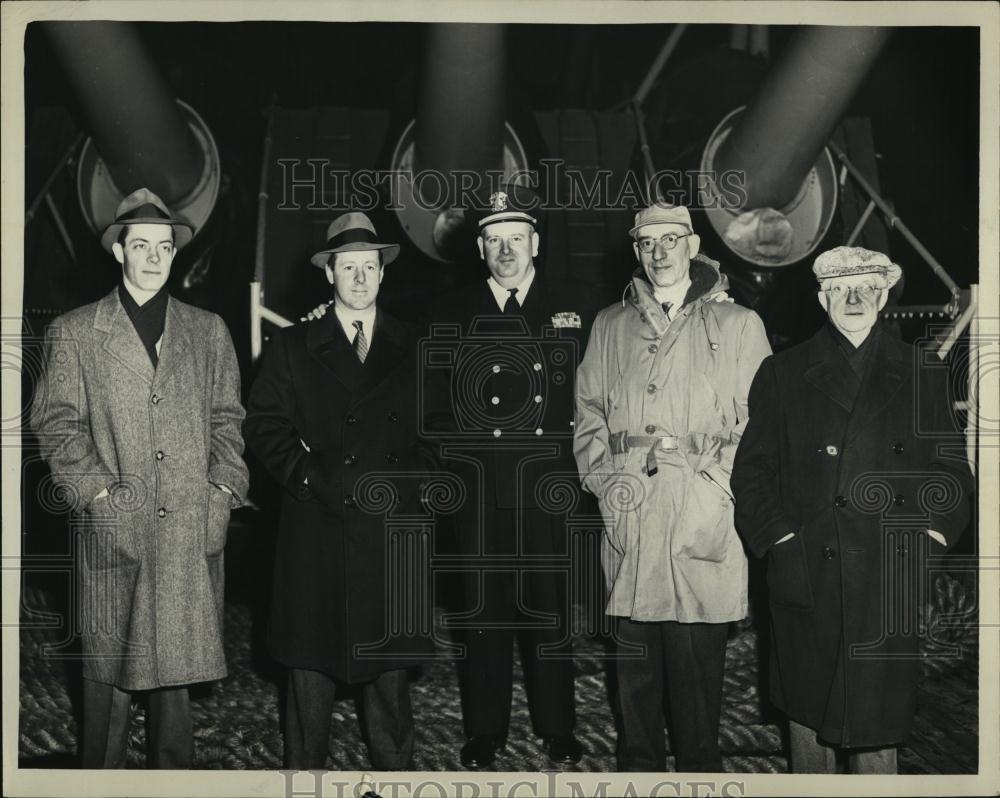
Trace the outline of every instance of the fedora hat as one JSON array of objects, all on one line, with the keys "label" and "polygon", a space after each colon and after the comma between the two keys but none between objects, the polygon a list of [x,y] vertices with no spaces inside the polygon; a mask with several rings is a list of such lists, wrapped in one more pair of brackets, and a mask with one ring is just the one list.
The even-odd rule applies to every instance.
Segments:
[{"label": "fedora hat", "polygon": [[391,262],[398,256],[400,248],[398,244],[378,243],[375,229],[368,217],[362,212],[347,212],[336,219],[328,226],[326,248],[314,254],[311,258],[311,264],[323,269],[328,263],[330,256],[338,252],[382,250],[382,264],[386,265]]},{"label": "fedora hat", "polygon": [[117,207],[114,222],[107,227],[101,237],[101,245],[108,253],[112,252],[112,246],[117,240],[120,232],[127,224],[164,224],[174,227],[174,245],[178,250],[190,242],[193,236],[193,229],[189,224],[172,216],[160,198],[147,188],[140,188],[123,198]]}]

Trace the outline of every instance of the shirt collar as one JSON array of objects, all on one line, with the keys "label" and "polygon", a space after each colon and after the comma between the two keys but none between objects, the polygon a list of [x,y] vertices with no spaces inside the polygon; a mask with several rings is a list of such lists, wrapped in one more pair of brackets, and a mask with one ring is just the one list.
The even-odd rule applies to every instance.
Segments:
[{"label": "shirt collar", "polygon": [[684,280],[671,286],[665,288],[653,287],[653,293],[654,297],[661,305],[665,302],[669,302],[671,306],[670,316],[673,317],[683,304],[691,285],[690,274]]},{"label": "shirt collar", "polygon": [[340,305],[335,302],[334,307],[335,314],[349,341],[353,341],[358,332],[352,323],[358,319],[362,322],[365,335],[368,341],[372,340],[376,316],[376,304],[372,303],[369,307],[361,311],[356,310],[349,307]]},{"label": "shirt collar", "polygon": [[[523,280],[515,287],[518,289],[515,298],[519,305],[523,307],[526,296],[533,282],[535,275],[535,270],[532,264],[529,268]],[[487,284],[491,291],[499,307],[502,311],[509,296],[509,290],[500,285],[492,275],[487,279]]]}]

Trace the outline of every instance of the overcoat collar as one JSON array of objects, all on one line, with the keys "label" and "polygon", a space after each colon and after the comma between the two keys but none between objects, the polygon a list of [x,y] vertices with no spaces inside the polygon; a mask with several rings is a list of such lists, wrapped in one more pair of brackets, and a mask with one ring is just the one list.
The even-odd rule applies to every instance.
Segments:
[{"label": "overcoat collar", "polygon": [[154,368],[139,336],[120,301],[117,286],[98,302],[93,327],[104,334],[103,349],[121,365],[151,385],[165,381],[181,362],[186,358],[191,346],[191,342],[180,315],[178,302],[171,296],[168,301],[164,331],[161,339],[158,366]]},{"label": "overcoat collar", "polygon": [[832,335],[823,328],[811,339],[809,363],[803,374],[805,381],[824,394],[850,414],[844,442],[849,443],[869,424],[873,422],[882,410],[893,401],[904,381],[908,365],[904,356],[904,350],[880,329],[872,329],[871,351],[867,370],[856,397],[852,397],[847,381],[843,379],[843,369],[850,368]]},{"label": "overcoat collar", "polygon": [[360,397],[367,394],[381,383],[389,373],[399,366],[406,350],[406,335],[404,326],[396,319],[377,308],[374,330],[365,363],[361,364],[336,315],[331,309],[321,319],[311,322],[306,332],[306,346],[308,351],[321,362],[350,393]]}]

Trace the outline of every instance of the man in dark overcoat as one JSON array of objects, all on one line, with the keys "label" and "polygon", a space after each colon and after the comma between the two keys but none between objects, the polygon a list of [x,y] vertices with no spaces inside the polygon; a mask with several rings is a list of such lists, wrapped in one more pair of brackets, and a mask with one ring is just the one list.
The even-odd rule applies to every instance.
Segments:
[{"label": "man in dark overcoat", "polygon": [[971,473],[948,404],[947,370],[932,352],[922,352],[888,334],[877,319],[901,270],[884,255],[860,248],[838,247],[817,257],[814,268],[828,322],[812,339],[763,361],[750,392],[750,420],[737,452],[732,477],[738,527],[755,556],[766,557],[772,632],[771,699],[790,719],[791,768],[796,772],[833,772],[837,747],[847,750],[852,773],[895,773],[897,745],[906,739],[912,723],[920,664],[921,629],[918,620],[929,576],[926,557],[942,554],[955,544],[970,518]]},{"label": "man in dark overcoat", "polygon": [[416,332],[378,307],[376,299],[386,266],[398,256],[399,245],[380,243],[368,217],[351,211],[329,225],[327,247],[313,256],[311,263],[324,271],[334,290],[333,310],[321,318],[279,331],[271,341],[250,393],[244,430],[250,449],[284,490],[277,543],[269,639],[271,656],[289,668],[287,711],[285,717],[285,765],[293,769],[325,768],[336,682],[360,685],[360,718],[372,765],[384,771],[410,768],[414,735],[407,668],[432,655],[430,597],[397,594],[403,585],[428,583],[421,569],[430,543],[424,535],[394,522],[417,508],[420,462],[416,416]]},{"label": "man in dark overcoat", "polygon": [[31,420],[56,487],[74,512],[79,562],[79,604],[84,676],[81,758],[83,768],[125,768],[132,692],[148,691],[147,739],[149,765],[160,768],[188,768],[193,762],[193,732],[187,685],[224,678],[227,673],[222,640],[224,550],[230,510],[242,503],[248,484],[241,434],[240,374],[230,336],[222,318],[172,298],[166,287],[173,257],[193,236],[189,225],[172,217],[160,199],[146,188],[125,197],[100,241],[122,266],[122,280],[106,297],[56,318],[47,330],[47,367],[34,395]]},{"label": "man in dark overcoat", "polygon": [[460,665],[464,730],[468,739],[460,754],[464,767],[488,768],[507,741],[512,697],[514,640],[518,636],[533,727],[553,763],[576,763],[583,753],[575,736],[574,673],[567,619],[569,600],[568,536],[563,516],[550,500],[555,479],[572,486],[575,482],[572,440],[574,370],[582,347],[582,321],[575,310],[557,305],[533,266],[540,242],[532,209],[538,197],[526,187],[508,186],[477,211],[477,247],[490,275],[440,299],[431,309],[432,337],[426,358],[425,384],[440,388],[428,402],[438,430],[442,467],[462,475],[467,494],[454,519],[458,547],[468,566],[462,577],[466,653]]}]

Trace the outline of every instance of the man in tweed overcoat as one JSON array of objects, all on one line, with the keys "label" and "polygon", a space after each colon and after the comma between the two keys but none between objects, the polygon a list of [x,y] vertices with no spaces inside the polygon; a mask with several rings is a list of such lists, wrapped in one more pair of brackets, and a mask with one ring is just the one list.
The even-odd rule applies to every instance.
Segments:
[{"label": "man in tweed overcoat", "polygon": [[175,252],[192,238],[190,227],[172,218],[160,199],[145,188],[124,199],[101,242],[123,267],[123,281],[104,298],[56,318],[46,332],[46,369],[37,386],[30,415],[57,492],[74,514],[84,681],[83,768],[124,768],[132,691],[150,691],[146,726],[151,767],[190,768],[193,756],[193,735],[187,685],[223,678],[227,673],[222,644],[223,553],[230,510],[242,503],[248,483],[240,426],[245,413],[240,403],[238,366],[228,330],[220,317],[171,298],[165,286]]}]

